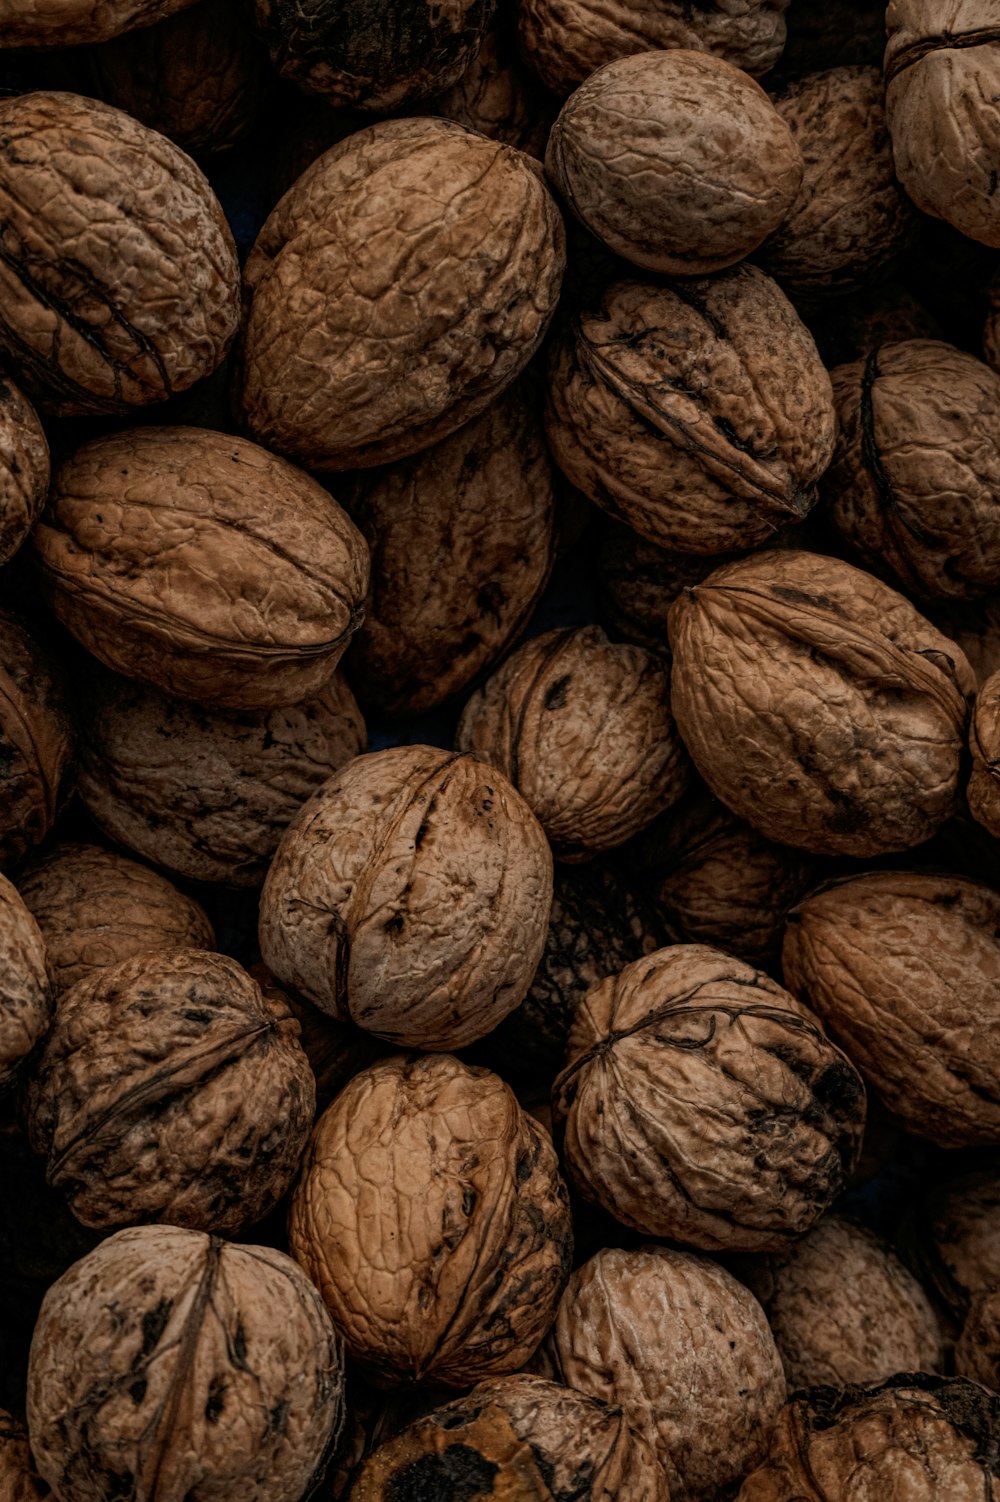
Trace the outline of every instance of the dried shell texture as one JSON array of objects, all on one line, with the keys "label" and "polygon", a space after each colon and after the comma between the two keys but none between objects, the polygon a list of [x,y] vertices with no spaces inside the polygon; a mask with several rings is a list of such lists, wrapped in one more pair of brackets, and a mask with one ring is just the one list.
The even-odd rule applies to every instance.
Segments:
[{"label": "dried shell texture", "polygon": [[48,834],[64,802],[70,764],[74,749],[75,732],[68,705],[68,696],[60,665],[11,617],[0,613],[0,867],[15,863]]},{"label": "dried shell texture", "polygon": [[941,1371],[943,1356],[941,1333],[933,1308],[919,1283],[890,1248],[869,1230],[837,1216],[825,1217],[807,1236],[781,1255],[747,1261],[738,1271],[765,1309],[782,1360],[789,1389],[878,1383],[901,1371]]},{"label": "dried shell texture", "polygon": [[885,54],[886,110],[898,178],[919,210],[945,220],[969,238],[994,247],[1000,246],[1000,213],[992,174],[1000,147],[1000,119],[993,103],[1000,89],[1000,46],[997,35],[998,10],[995,0],[890,0],[886,13],[887,44]]},{"label": "dried shell texture", "polygon": [[800,190],[787,216],[761,249],[763,264],[783,285],[800,294],[850,290],[868,284],[893,263],[915,226],[916,215],[895,179],[892,152],[885,120],[881,71],[876,66],[826,69],[794,85],[775,103],[778,112],[788,125],[806,166]]},{"label": "dried shell texture", "polygon": [[378,1382],[390,1385],[427,1381],[458,1387],[520,1368],[550,1326],[570,1264],[571,1232],[568,1199],[550,1140],[518,1105],[509,1087],[489,1071],[469,1068],[450,1056],[394,1057],[355,1076],[316,1124],[289,1216],[289,1247],[320,1290],[348,1350]]},{"label": "dried shell texture", "polygon": [[103,1227],[161,1221],[232,1234],[262,1218],[288,1188],[305,1146],[315,1107],[315,1085],[290,1012],[272,995],[267,996],[233,959],[205,951],[178,949],[135,956],[90,975],[64,994],[27,1090],[29,1135],[34,1149],[46,1157],[48,1182],[64,1191],[75,1214],[84,1224]]},{"label": "dried shell texture", "polygon": [[89,695],[78,786],[80,795],[92,818],[112,838],[150,860],[190,878],[234,886],[258,886],[262,881],[282,834],[305,801],[335,772],[366,748],[366,729],[350,690],[335,673],[318,694],[294,705],[269,710],[215,711],[108,674],[96,677]]},{"label": "dried shell texture", "polygon": [[1000,1143],[1000,894],[983,884],[957,877],[900,872],[878,872],[837,882],[807,898],[790,916],[783,953],[784,974],[790,989],[824,1018],[834,1035],[849,1043],[852,1058],[909,1130],[946,1148]]},{"label": "dried shell texture", "polygon": [[28,1383],[28,1427],[38,1466],[63,1502],[111,1502],[126,1495],[172,1502],[198,1497],[226,1502],[298,1502],[344,1422],[342,1350],[316,1291],[291,1259],[270,1247],[228,1244],[214,1237],[173,1226],[127,1228],[108,1239],[66,1272],[46,1294],[32,1344]]},{"label": "dried shell texture", "polygon": [[568,205],[585,226],[616,253],[644,269],[676,275],[698,275],[728,267],[754,250],[787,217],[802,184],[803,158],[789,128],[764,91],[749,76],[716,56],[688,50],[648,51],[603,65],[570,96],[552,127],[545,155],[545,170]]},{"label": "dried shell texture", "polygon": [[45,1032],[50,1020],[51,1006],[44,939],[35,920],[16,888],[0,874],[0,1088],[11,1082],[19,1066]]},{"label": "dried shell texture", "polygon": [[712,53],[757,77],[775,65],[784,44],[786,0],[714,0],[695,6],[680,0],[614,0],[611,4],[588,0],[519,0],[518,19],[523,53],[548,88],[563,98],[603,65],[624,57],[654,49],[679,49]]},{"label": "dried shell texture", "polygon": [[1000,1495],[997,1448],[1000,1431],[1000,1399],[976,1383],[908,1372],[876,1388],[819,1388],[792,1401],[780,1416],[766,1462],[745,1481],[736,1502],[891,1502],[945,1498],[950,1502],[995,1502]]},{"label": "dried shell texture", "polygon": [[232,709],[260,709],[291,704],[323,689],[361,619],[368,580],[368,547],[346,514],[317,482],[281,459],[244,440],[194,427],[135,428],[94,440],[65,462],[56,475],[50,503],[33,535],[57,614],[70,631],[107,666],[182,697]]},{"label": "dried shell texture", "polygon": [[558,105],[518,58],[514,35],[501,24],[486,35],[476,56],[456,83],[429,103],[427,111],[454,120],[468,128],[541,159]]},{"label": "dried shell texture", "polygon": [[700,582],[727,558],[667,551],[648,541],[630,528],[606,518],[601,529],[597,560],[599,607],[602,619],[614,638],[632,641],[650,650],[669,656],[668,623],[669,608],[684,588]]},{"label": "dried shell texture", "polygon": [[355,640],[347,667],[363,701],[388,718],[416,714],[442,703],[491,666],[523,629],[549,577],[554,547],[555,498],[552,471],[540,425],[523,396],[512,394],[433,448],[392,468],[358,476],[344,489],[344,502],[371,547],[372,573],[364,623]]},{"label": "dried shell texture", "polygon": [[160,874],[121,855],[92,845],[60,843],[19,875],[20,892],[44,939],[48,972],[56,997],[92,973],[147,951],[174,948],[212,949],[216,941],[212,926],[202,907]]},{"label": "dried shell texture", "polygon": [[557,857],[576,861],[621,844],[681,796],[688,782],[689,767],[669,710],[669,676],[662,658],[631,644],[610,644],[600,626],[551,631],[522,645],[467,703],[456,732],[456,747],[501,770],[522,795],[541,823]]},{"label": "dried shell texture", "polygon": [[657,546],[687,553],[716,554],[758,545],[784,524],[802,519],[816,500],[815,484],[832,457],[835,419],[830,382],[809,333],[777,284],[756,268],[743,265],[719,276],[661,287],[635,282],[614,283],[594,307],[566,325],[553,347],[545,425],[553,456],[568,478],[593,501]]},{"label": "dried shell texture", "polygon": [[317,1111],[323,1111],[350,1079],[389,1052],[387,1044],[351,1024],[338,1022],[290,990],[278,987],[264,965],[251,966],[250,972],[267,995],[275,991],[299,1023],[302,1047],[308,1059],[316,1081]]},{"label": "dried shell texture", "polygon": [[558,298],[565,258],[562,219],[536,165],[517,151],[439,118],[386,121],[350,136],[318,159],[288,192],[265,223],[245,268],[249,305],[244,354],[243,411],[248,427],[258,440],[318,470],[339,470],[390,462],[426,448],[484,410],[520,373],[541,342]]},{"label": "dried shell texture", "polygon": [[955,1348],[955,1374],[982,1384],[995,1392],[1000,1391],[1000,1288],[977,1295],[973,1301],[963,1329]]},{"label": "dried shell texture", "polygon": [[935,605],[931,612],[935,625],[962,650],[972,667],[978,684],[982,687],[987,679],[1000,670],[1000,594],[995,593],[971,603],[952,601]]},{"label": "dried shell texture", "polygon": [[52,1497],[51,1490],[38,1474],[31,1454],[26,1428],[4,1410],[0,1410],[0,1493],[7,1502],[41,1502]]},{"label": "dried shell texture", "polygon": [[648,1444],[630,1429],[620,1409],[535,1376],[516,1375],[478,1384],[470,1394],[440,1408],[381,1446],[369,1459],[351,1493],[352,1502],[396,1502],[424,1487],[426,1496],[461,1496],[468,1501],[508,1495],[522,1502],[653,1502],[670,1502],[666,1479]]},{"label": "dried shell texture", "polygon": [[0,201],[5,229],[0,271],[0,341],[26,390],[48,410],[66,415],[122,412],[163,400],[217,369],[239,323],[239,276],[234,239],[206,177],[174,143],[111,106],[69,93],[42,92],[7,98],[0,103]]},{"label": "dried shell texture", "polygon": [[261,899],[260,942],[264,960],[279,981],[294,987],[323,1010],[405,1047],[444,1049],[461,1047],[487,1034],[526,994],[543,949],[552,895],[552,861],[543,831],[523,799],[499,774],[468,757],[425,746],[401,746],[355,759],[312,797],[285,833],[266,879]]},{"label": "dried shell texture", "polygon": [[825,1036],[817,1020],[766,975],[721,952],[702,946],[676,945],[629,965],[588,992],[577,1012],[568,1043],[565,1067],[553,1086],[553,1113],[564,1130],[563,1159],[568,1175],[581,1193],[636,1230],[706,1250],[768,1250],[782,1248],[809,1229],[845,1186],[859,1156],[865,1116],[865,1089],[855,1067]]},{"label": "dried shell texture", "polygon": [[12,381],[0,379],[0,565],[6,563],[22,545],[44,505],[48,491],[50,475],[49,451],[45,433],[34,409]]},{"label": "dried shell texture", "polygon": [[714,1502],[765,1456],[770,1431],[785,1400],[785,1383],[780,1360],[763,1312],[748,1290],[709,1259],[658,1247],[630,1251],[602,1250],[571,1275],[546,1349],[554,1356],[561,1380],[583,1392],[621,1406],[631,1427],[651,1444],[667,1476],[672,1502]]},{"label": "dried shell texture", "polygon": [[72,44],[101,42],[133,27],[149,25],[190,4],[192,0],[0,0],[0,47],[68,46]]},{"label": "dried shell texture", "polygon": [[987,680],[977,696],[971,729],[970,744],[973,760],[973,768],[967,791],[968,806],[974,817],[995,837],[1000,838],[1000,672]]},{"label": "dried shell texture", "polygon": [[865,856],[907,849],[929,838],[956,808],[972,672],[963,654],[894,590],[848,563],[804,552],[770,551],[724,566],[679,598],[671,610],[672,706],[681,733],[697,767],[713,793],[766,837],[820,853]]},{"label": "dried shell texture", "polygon": [[838,416],[838,437],[833,461],[823,481],[833,523],[873,568],[890,571],[908,592],[927,598],[972,598],[1000,585],[1000,435],[1000,375],[973,357],[940,341],[914,340],[875,348],[865,359],[836,369],[832,377]]},{"label": "dried shell texture", "polygon": [[979,1295],[1000,1287],[1000,1175],[979,1171],[951,1180],[932,1191],[923,1207],[915,1260],[920,1276],[934,1291],[940,1302],[961,1322],[972,1303]]}]

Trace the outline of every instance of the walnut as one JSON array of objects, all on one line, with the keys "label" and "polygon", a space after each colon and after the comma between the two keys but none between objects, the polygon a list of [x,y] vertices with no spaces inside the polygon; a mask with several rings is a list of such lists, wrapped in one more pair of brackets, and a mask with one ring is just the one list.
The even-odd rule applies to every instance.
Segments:
[{"label": "walnut", "polygon": [[50,475],[49,451],[45,434],[35,410],[11,380],[0,380],[0,565],[6,563],[21,547],[44,505],[48,490]]},{"label": "walnut", "polygon": [[936,602],[927,608],[936,626],[962,650],[972,666],[978,684],[981,688],[987,679],[1000,670],[1000,594],[994,592],[971,603],[954,599],[944,602]]},{"label": "walnut", "polygon": [[13,864],[48,835],[66,798],[76,731],[69,710],[68,692],[61,665],[10,616],[0,613],[0,866]]},{"label": "walnut", "polygon": [[17,890],[4,876],[0,875],[0,1089],[12,1082],[21,1064],[45,1032],[50,1021],[51,1001],[44,940],[36,921]]},{"label": "walnut", "polygon": [[677,600],[671,610],[672,706],[679,728],[699,772],[717,797],[766,837],[819,853],[866,856],[907,849],[930,837],[956,808],[972,673],[966,658],[900,595],[868,574],[836,559],[798,551],[768,551],[722,567]]},{"label": "walnut", "polygon": [[970,737],[973,767],[967,793],[969,812],[993,835],[1000,839],[1000,672],[992,675],[982,686],[976,700]]},{"label": "walnut", "polygon": [[401,1047],[456,1049],[485,1035],[524,998],[542,952],[551,903],[552,859],[543,831],[522,797],[497,773],[471,758],[420,745],[396,747],[357,758],[313,795],[283,835],[261,895],[260,942],[263,959],[280,983],[288,984],[338,1020],[351,1021]]},{"label": "walnut", "polygon": [[553,556],[555,503],[552,471],[540,425],[522,393],[515,390],[440,444],[390,468],[360,473],[345,485],[341,498],[372,549],[372,576],[364,623],[355,639],[345,666],[365,703],[388,718],[418,714],[447,700],[493,664],[522,631],[548,580]]},{"label": "walnut", "polygon": [[275,994],[299,1023],[301,1045],[309,1061],[316,1083],[317,1111],[323,1111],[349,1080],[391,1051],[385,1043],[351,1024],[338,1022],[288,988],[279,987],[263,963],[250,966],[249,972],[267,995]]},{"label": "walnut", "polygon": [[541,159],[558,105],[520,60],[512,31],[502,23],[486,34],[476,55],[460,78],[449,88],[427,103],[427,112],[455,120],[468,128]]},{"label": "walnut", "polygon": [[707,946],[675,945],[632,963],[591,989],[578,1008],[568,1042],[565,1067],[553,1085],[553,1115],[564,1130],[563,1159],[569,1177],[580,1192],[638,1231],[707,1250],[768,1250],[782,1248],[811,1227],[844,1187],[859,1157],[865,1116],[865,1090],[849,1059],[826,1038],[817,1020],[767,975]]},{"label": "walnut", "polygon": [[615,639],[632,641],[650,650],[669,656],[668,623],[669,608],[684,588],[700,582],[716,567],[731,558],[669,551],[655,545],[631,529],[605,516],[602,520],[596,563],[600,615]]},{"label": "walnut", "polygon": [[776,283],[755,267],[740,266],[714,277],[663,286],[628,281],[616,283],[553,341],[545,428],[555,460],[571,481],[598,505],[658,546],[682,552],[714,554],[751,547],[769,538],[778,528],[805,515],[817,499],[815,486],[833,451],[835,417],[829,378],[809,333]]},{"label": "walnut", "polygon": [[88,1502],[126,1495],[174,1500],[199,1495],[221,1502],[298,1502],[338,1436],[343,1420],[343,1353],[316,1290],[290,1258],[268,1246],[230,1245],[216,1237],[172,1225],[123,1229],[69,1269],[47,1292],[33,1338],[28,1375],[28,1428],[38,1468],[63,1502]]},{"label": "walnut", "polygon": [[52,1497],[50,1488],[37,1473],[30,1449],[26,1428],[4,1410],[0,1410],[0,1492],[7,1502],[41,1502]]},{"label": "walnut", "polygon": [[290,1249],[320,1290],[350,1355],[382,1385],[428,1381],[455,1388],[518,1369],[529,1357],[550,1325],[570,1265],[571,1235],[567,1195],[549,1138],[520,1108],[508,1086],[486,1070],[469,1068],[449,1055],[395,1056],[362,1072],[347,1084],[318,1121],[290,1207]]},{"label": "walnut", "polygon": [[77,43],[97,43],[133,27],[148,25],[190,4],[193,0],[54,0],[0,0],[0,48],[66,46]]},{"label": "walnut", "polygon": [[955,1347],[955,1372],[960,1377],[966,1377],[995,1391],[1000,1391],[1000,1287],[978,1294],[973,1300],[964,1326]]},{"label": "walnut", "polygon": [[520,373],[542,341],[557,300],[564,264],[564,233],[558,208],[528,157],[440,118],[385,121],[350,136],[320,157],[285,195],[264,225],[244,270],[248,302],[242,397],[244,419],[256,439],[317,470],[350,469],[394,461],[432,445],[484,410]]},{"label": "walnut", "polygon": [[213,949],[215,941],[212,925],[200,904],[173,886],[164,876],[119,854],[91,845],[65,842],[57,844],[19,874],[20,892],[44,939],[48,971],[56,997],[78,981],[117,962],[151,950],[178,948]]},{"label": "walnut", "polygon": [[49,505],[35,529],[34,540],[57,616],[107,666],[172,693],[228,709],[264,709],[295,703],[325,687],[361,618],[368,577],[368,548],[352,522],[315,480],[258,446],[219,432],[182,427],[134,428],[91,441],[58,469]]},{"label": "walnut", "polygon": [[210,373],[221,363],[239,322],[239,275],[233,236],[208,181],[191,160],[168,140],[111,106],[70,93],[38,92],[0,100],[0,192],[4,221],[4,256],[0,264],[0,341],[25,389],[45,410],[64,415],[122,412],[165,399]]},{"label": "walnut", "polygon": [[559,1379],[587,1394],[620,1405],[630,1426],[651,1444],[667,1476],[671,1502],[715,1502],[766,1454],[770,1431],[786,1398],[781,1363],[763,1312],[747,1288],[709,1259],[661,1247],[646,1247],[631,1251],[603,1249],[570,1276],[546,1350],[553,1356]]},{"label": "walnut", "polygon": [[933,1189],[921,1207],[913,1258],[917,1271],[947,1309],[961,1324],[975,1299],[1000,1287],[1000,1177],[995,1172],[979,1170],[949,1180]]},{"label": "walnut", "polygon": [[64,993],[38,1063],[26,1087],[29,1135],[34,1149],[46,1157],[48,1182],[63,1191],[83,1224],[105,1228],[157,1220],[230,1234],[262,1218],[290,1185],[305,1146],[315,1107],[315,1085],[290,1012],[272,995],[266,996],[235,960],[204,950],[174,949],[137,955],[95,972]]},{"label": "walnut", "polygon": [[783,953],[783,970],[788,987],[828,1022],[832,1033],[849,1043],[852,1058],[911,1132],[947,1148],[1000,1142],[1000,892],[962,877],[890,871],[839,880],[809,896],[790,916]]}]

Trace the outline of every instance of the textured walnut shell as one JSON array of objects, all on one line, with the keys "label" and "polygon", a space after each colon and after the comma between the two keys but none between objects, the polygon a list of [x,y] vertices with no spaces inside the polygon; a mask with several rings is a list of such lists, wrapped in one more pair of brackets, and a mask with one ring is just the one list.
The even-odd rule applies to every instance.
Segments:
[{"label": "textured walnut shell", "polygon": [[613,638],[633,641],[647,649],[669,655],[668,620],[670,606],[684,588],[699,582],[728,558],[664,550],[648,541],[630,528],[605,517],[601,529],[596,561],[599,613]]},{"label": "textured walnut shell", "polygon": [[38,1063],[26,1087],[29,1135],[34,1149],[46,1157],[48,1183],[62,1189],[82,1223],[102,1227],[160,1221],[231,1234],[264,1217],[289,1186],[302,1154],[315,1108],[315,1085],[291,1014],[272,993],[267,996],[234,960],[204,950],[176,949],[132,957],[91,974],[63,995]]},{"label": "textured walnut shell", "polygon": [[520,792],[540,822],[558,858],[577,861],[621,844],[682,795],[688,783],[689,767],[669,710],[669,675],[663,659],[634,645],[610,643],[599,626],[549,632],[522,645],[467,702],[456,732],[456,747],[499,769]]},{"label": "textured walnut shell", "polygon": [[677,600],[671,611],[672,706],[680,732],[699,772],[717,797],[766,837],[820,853],[867,856],[910,848],[929,838],[956,808],[972,670],[960,650],[930,625],[904,597],[866,573],[836,559],[798,551],[768,551],[722,567]]},{"label": "textured walnut shell", "polygon": [[969,811],[995,837],[1000,838],[1000,673],[996,673],[983,684],[976,699],[970,737],[973,767],[967,793]]},{"label": "textured walnut shell", "polygon": [[351,1078],[390,1052],[385,1043],[351,1024],[338,1022],[288,988],[279,987],[263,963],[250,966],[249,972],[258,983],[265,994],[276,994],[298,1022],[301,1043],[315,1078],[317,1112],[323,1111]]},{"label": "textured walnut shell", "polygon": [[6,878],[0,875],[0,1090],[12,1081],[20,1065],[45,1032],[50,1020],[51,1002],[44,939],[34,918],[18,891]]},{"label": "textured walnut shell", "polygon": [[921,1286],[891,1249],[869,1230],[837,1216],[827,1216],[805,1237],[780,1255],[748,1260],[738,1270],[765,1310],[783,1363],[789,1390],[825,1386],[839,1387],[878,1383],[900,1371],[941,1371],[943,1356],[941,1332],[932,1307]]},{"label": "textured walnut shell", "polygon": [[0,1493],[7,1502],[42,1502],[52,1496],[49,1485],[38,1475],[31,1452],[26,1428],[4,1410],[0,1410]]},{"label": "textured walnut shell", "polygon": [[242,439],[196,427],[134,428],[91,441],[66,461],[57,472],[49,505],[35,529],[34,541],[56,613],[71,632],[107,666],[182,697],[232,709],[262,709],[294,703],[323,688],[361,619],[368,578],[368,547],[349,518],[318,483],[283,460]]},{"label": "textured walnut shell", "polygon": [[672,1502],[715,1502],[765,1455],[770,1431],[786,1397],[781,1363],[763,1312],[747,1288],[709,1259],[657,1246],[630,1251],[602,1250],[571,1275],[545,1348],[554,1359],[559,1379],[589,1395],[620,1405],[631,1427],[651,1444],[667,1476]]},{"label": "textured walnut shell", "polygon": [[1000,1143],[1000,892],[964,878],[920,873],[877,872],[836,882],[810,896],[790,915],[782,959],[786,982],[850,1048],[852,1058],[909,1130],[946,1148]]},{"label": "textured walnut shell", "polygon": [[619,281],[591,308],[566,325],[552,347],[545,427],[554,458],[570,480],[594,502],[658,546],[683,552],[714,554],[751,547],[807,513],[816,500],[815,485],[833,452],[834,414],[830,381],[809,333],[776,283],[755,267],[741,266],[715,277],[665,286]]},{"label": "textured walnut shell", "polygon": [[73,44],[101,42],[133,27],[147,26],[190,4],[193,0],[54,0],[0,0],[0,48],[66,46]]},{"label": "textured walnut shell", "polygon": [[997,1475],[997,1447],[1000,1430],[1000,1398],[973,1382],[906,1372],[877,1387],[819,1388],[792,1401],[779,1417],[767,1461],[744,1482],[736,1502],[899,1502],[910,1502],[918,1497],[953,1502],[995,1502],[1000,1490]]},{"label": "textured walnut shell", "polygon": [[388,718],[417,714],[446,701],[494,663],[525,626],[549,577],[554,547],[555,496],[552,471],[541,428],[524,395],[512,393],[450,437],[421,454],[387,469],[361,473],[344,487],[342,499],[373,553],[371,580],[364,621],[345,665],[364,703]]},{"label": "textured walnut shell", "polygon": [[995,1391],[1000,1391],[1000,1289],[993,1289],[976,1296],[972,1303],[964,1326],[955,1347],[955,1371],[957,1376],[968,1378]]},{"label": "textured walnut shell", "polygon": [[565,257],[562,219],[536,165],[520,153],[440,118],[385,121],[350,136],[319,158],[280,201],[261,231],[244,271],[248,301],[242,392],[243,416],[254,438],[317,470],[339,470],[390,462],[426,448],[484,410],[519,374],[542,341],[558,297]]},{"label": "textured walnut shell", "polygon": [[545,170],[565,202],[587,228],[618,255],[648,270],[683,276],[719,271],[748,255],[784,220],[803,182],[803,159],[789,128],[758,83],[723,59],[699,51],[648,51],[604,64],[569,97],[551,129],[545,155]]},{"label": "textured walnut shell", "polygon": [[474,59],[455,83],[428,103],[426,112],[450,118],[470,129],[541,159],[558,105],[520,60],[512,31],[501,23],[486,35]]},{"label": "textured walnut shell", "polygon": [[24,388],[47,410],[63,414],[116,413],[164,400],[217,368],[234,336],[239,322],[239,276],[233,235],[206,178],[186,155],[166,139],[110,105],[68,93],[40,92],[4,99],[0,105],[0,196],[5,224],[5,254],[0,266],[0,339]]},{"label": "textured walnut shell", "polygon": [[201,906],[160,874],[121,855],[93,845],[61,843],[30,864],[19,875],[20,892],[43,936],[49,977],[56,997],[95,971],[145,952],[173,948],[213,949],[216,940],[212,926]]},{"label": "textured walnut shell", "polygon": [[457,1048],[485,1035],[524,998],[542,952],[551,904],[553,862],[544,833],[522,797],[499,774],[470,758],[427,746],[400,746],[357,758],[315,793],[286,831],[267,876],[261,898],[260,941],[263,958],[275,976],[339,1020],[350,1021],[401,1046],[440,1049]]},{"label": "textured walnut shell", "polygon": [[1000,670],[1000,594],[994,593],[975,602],[947,601],[928,608],[935,625],[963,651],[972,667],[978,684],[982,687],[987,679]]},{"label": "textured walnut shell", "polygon": [[782,1248],[809,1229],[843,1189],[859,1157],[865,1117],[865,1090],[849,1059],[826,1038],[817,1020],[765,974],[706,946],[675,945],[633,963],[591,989],[578,1008],[567,1046],[566,1066],[553,1084],[553,1112],[563,1132],[563,1159],[568,1176],[580,1192],[638,1231],[706,1250],[768,1250]]},{"label": "textured walnut shell", "polygon": [[1000,1176],[990,1171],[976,1171],[950,1180],[934,1188],[921,1208],[912,1259],[921,1278],[932,1288],[937,1298],[961,1324],[975,1298],[1000,1286]]},{"label": "textured walnut shell", "polygon": [[47,496],[50,476],[49,450],[44,430],[31,404],[10,380],[0,380],[0,565],[6,563],[22,545],[44,505]]},{"label": "textured walnut shell", "polygon": [[343,1354],[317,1292],[290,1258],[270,1247],[227,1244],[216,1237],[173,1226],[131,1227],[109,1238],[65,1273],[47,1292],[32,1342],[28,1381],[28,1428],[38,1467],[63,1502],[108,1502],[124,1495],[175,1502],[200,1496],[223,1502],[297,1502],[338,1436],[343,1420]]},{"label": "textured walnut shell", "polygon": [[520,1108],[508,1086],[488,1071],[469,1068],[447,1054],[413,1058],[395,1056],[360,1073],[345,1087],[317,1123],[291,1204],[288,1229],[291,1250],[319,1289],[348,1350],[378,1382],[390,1385],[427,1381],[458,1387],[518,1369],[528,1359],[550,1325],[570,1264],[571,1230],[567,1195],[549,1138]]},{"label": "textured walnut shell", "polygon": [[11,617],[0,613],[0,867],[14,863],[49,833],[66,797],[69,768],[74,749],[75,731],[68,707],[68,695],[60,664]]}]

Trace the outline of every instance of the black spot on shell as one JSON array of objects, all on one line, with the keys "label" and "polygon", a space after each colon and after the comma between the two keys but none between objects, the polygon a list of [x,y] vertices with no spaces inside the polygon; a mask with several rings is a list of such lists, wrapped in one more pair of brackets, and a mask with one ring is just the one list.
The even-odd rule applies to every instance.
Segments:
[{"label": "black spot on shell", "polygon": [[140,1358],[149,1356],[155,1349],[168,1323],[173,1306],[173,1301],[169,1299],[161,1299],[153,1309],[146,1312],[142,1319],[142,1343]]},{"label": "black spot on shell", "polygon": [[225,1380],[222,1375],[217,1374],[212,1377],[204,1410],[205,1419],[210,1424],[215,1424],[223,1411],[225,1400]]},{"label": "black spot on shell", "polygon": [[553,710],[561,708],[566,704],[567,692],[571,679],[571,675],[567,674],[555,681],[547,690],[544,697],[544,709]]},{"label": "black spot on shell", "polygon": [[493,1495],[495,1481],[500,1468],[466,1444],[450,1445],[441,1455],[428,1455],[404,1465],[387,1481],[384,1491],[385,1502],[473,1502],[479,1498]]},{"label": "black spot on shell", "polygon": [[828,1066],[817,1079],[813,1087],[813,1094],[819,1104],[841,1115],[848,1115],[855,1111],[863,1099],[864,1089],[859,1075],[847,1062],[838,1060]]},{"label": "black spot on shell", "polygon": [[138,1379],[130,1385],[128,1391],[133,1403],[137,1406],[141,1405],[145,1397],[148,1385],[145,1379]]}]

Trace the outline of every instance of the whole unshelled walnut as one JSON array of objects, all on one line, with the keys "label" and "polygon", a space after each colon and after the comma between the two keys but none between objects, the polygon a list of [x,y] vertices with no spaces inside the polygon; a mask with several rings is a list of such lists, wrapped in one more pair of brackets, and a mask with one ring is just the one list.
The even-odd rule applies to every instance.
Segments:
[{"label": "whole unshelled walnut", "polygon": [[51,996],[43,937],[35,920],[16,888],[0,874],[0,1090],[13,1080],[20,1066],[43,1035],[49,1023],[51,1014]]},{"label": "whole unshelled walnut", "polygon": [[425,111],[452,119],[468,128],[541,159],[558,104],[525,65],[518,54],[513,28],[501,20],[484,38],[479,50],[462,75],[452,86],[428,101]]},{"label": "whole unshelled walnut", "polygon": [[279,987],[263,963],[250,966],[249,972],[265,994],[274,994],[290,1011],[299,1025],[301,1045],[315,1077],[317,1112],[323,1111],[349,1080],[391,1051],[388,1044],[352,1024],[339,1022],[307,1001],[290,988]]},{"label": "whole unshelled walnut", "polygon": [[38,1475],[31,1452],[26,1428],[4,1410],[0,1410],[0,1493],[7,1502],[41,1502],[52,1497],[50,1486]]},{"label": "whole unshelled walnut", "polygon": [[970,739],[973,767],[967,793],[969,812],[993,835],[1000,839],[1000,671],[992,675],[982,686],[975,702]]},{"label": "whole unshelled walnut", "polygon": [[104,1241],[50,1286],[42,1305],[30,1352],[27,1403],[29,1433],[38,1468],[62,1502],[117,1502],[125,1496],[171,1502],[200,1496],[218,1502],[298,1502],[323,1465],[343,1423],[343,1351],[315,1289],[291,1258],[267,1246],[229,1244],[216,1237],[169,1225],[127,1228]]},{"label": "whole unshelled walnut", "polygon": [[1000,1391],[1000,1286],[977,1295],[973,1300],[955,1348],[955,1374],[982,1384],[995,1392]]},{"label": "whole unshelled walnut", "polygon": [[12,617],[0,613],[0,866],[12,865],[43,840],[52,827],[66,799],[76,731],[70,713],[68,691],[61,664]]},{"label": "whole unshelled walnut", "polygon": [[342,1090],[317,1123],[292,1200],[289,1219],[289,1247],[320,1290],[350,1355],[381,1385],[431,1382],[455,1388],[518,1369],[532,1354],[551,1323],[571,1261],[571,1226],[568,1199],[551,1142],[541,1128],[521,1110],[510,1088],[488,1070],[469,1068],[450,1055],[394,1056],[360,1073]]},{"label": "whole unshelled walnut", "polygon": [[191,4],[193,0],[60,0],[54,5],[43,0],[0,0],[0,48],[58,46],[102,42],[131,28],[147,26]]},{"label": "whole unshelled walnut", "polygon": [[47,496],[50,477],[49,450],[44,430],[34,409],[11,380],[0,380],[0,565],[6,563],[21,547],[43,507]]},{"label": "whole unshelled walnut", "polygon": [[841,560],[799,551],[766,551],[723,567],[683,594],[671,608],[672,704],[678,727],[699,772],[717,797],[766,837],[819,853],[867,856],[907,849],[929,838],[957,808],[972,671],[962,652],[921,616],[907,599],[876,579]]},{"label": "whole unshelled walnut", "polygon": [[950,1179],[932,1190],[918,1211],[916,1240],[912,1250],[917,1271],[960,1326],[974,1300],[1000,1286],[1000,1174],[981,1170]]}]

